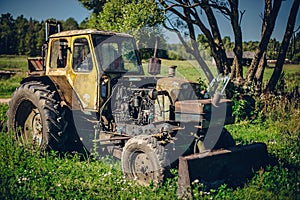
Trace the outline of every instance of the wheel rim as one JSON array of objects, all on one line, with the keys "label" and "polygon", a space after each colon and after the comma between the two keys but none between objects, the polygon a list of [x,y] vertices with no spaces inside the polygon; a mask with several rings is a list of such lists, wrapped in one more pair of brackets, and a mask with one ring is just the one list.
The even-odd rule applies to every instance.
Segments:
[{"label": "wheel rim", "polygon": [[147,183],[148,185],[151,180],[155,181],[155,171],[153,162],[146,153],[142,152],[134,152],[130,163],[131,165],[131,170],[133,174],[135,179],[142,184],[146,185]]},{"label": "wheel rim", "polygon": [[41,116],[39,111],[36,107],[34,110],[33,108],[31,112],[28,116],[24,124],[24,136],[25,142],[31,144],[40,146],[42,143],[42,138],[43,134],[42,133],[43,129]]}]

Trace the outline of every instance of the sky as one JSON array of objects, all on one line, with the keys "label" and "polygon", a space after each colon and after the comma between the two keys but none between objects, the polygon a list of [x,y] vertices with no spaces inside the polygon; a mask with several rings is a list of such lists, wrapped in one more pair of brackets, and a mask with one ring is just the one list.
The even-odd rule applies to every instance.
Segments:
[{"label": "sky", "polygon": [[[82,22],[85,18],[89,17],[91,12],[83,7],[78,0],[0,0],[0,14],[11,13],[15,19],[16,18],[21,15],[27,18],[32,18],[39,21],[48,19],[49,18],[54,18],[58,20],[65,20],[70,17],[73,17],[78,23]],[[261,24],[262,20],[260,16],[263,11],[264,0],[240,0],[240,10],[246,10],[242,22],[243,41],[260,41],[260,36]],[[280,41],[282,40],[288,18],[288,16],[293,0],[285,0],[282,4],[276,23],[272,38],[275,38]],[[221,14],[217,14],[217,17],[222,37],[229,36],[233,42],[233,35],[229,20],[225,19]],[[179,39],[176,39],[174,34],[167,32],[167,37],[170,43],[177,43]],[[295,27],[296,28],[300,26],[300,10],[299,10]]]}]

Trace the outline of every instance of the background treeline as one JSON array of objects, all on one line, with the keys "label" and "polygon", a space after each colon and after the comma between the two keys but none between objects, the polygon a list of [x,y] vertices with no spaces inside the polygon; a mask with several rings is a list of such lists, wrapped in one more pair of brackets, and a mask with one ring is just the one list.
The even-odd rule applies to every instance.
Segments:
[{"label": "background treeline", "polygon": [[[31,18],[27,19],[22,15],[15,18],[9,13],[5,14],[2,14],[0,18],[0,55],[20,55],[35,56],[40,55],[41,47],[45,40],[45,22],[36,20]],[[160,47],[163,49],[158,52],[158,57],[176,60],[188,60],[193,59],[192,55],[187,53],[182,44],[167,44],[165,40],[161,42],[162,46]],[[287,54],[287,59],[295,63],[300,63],[300,31],[292,38]],[[59,20],[62,25],[62,30],[73,30],[87,27],[84,21],[80,24],[73,18],[69,18],[66,20]],[[201,44],[200,48],[203,59],[210,59],[211,55],[210,48],[207,40],[203,34],[199,34],[197,41]],[[269,42],[267,52],[267,57],[272,60],[277,58],[280,46],[280,42],[273,38]],[[259,45],[259,41],[248,41],[243,43],[244,51],[249,51],[254,52]],[[223,41],[226,51],[233,51],[234,44],[229,36],[224,36]],[[143,56],[144,58],[152,56],[151,51]]]},{"label": "background treeline", "polygon": [[[9,13],[5,14],[2,14],[0,18],[0,54],[16,55],[20,55],[35,56],[40,55],[42,45],[45,40],[45,21],[38,21],[31,18],[27,19],[22,15],[15,18]],[[78,29],[79,27],[78,23],[76,22],[74,18],[69,18],[65,21],[59,20],[62,24],[63,30],[67,30]]]}]

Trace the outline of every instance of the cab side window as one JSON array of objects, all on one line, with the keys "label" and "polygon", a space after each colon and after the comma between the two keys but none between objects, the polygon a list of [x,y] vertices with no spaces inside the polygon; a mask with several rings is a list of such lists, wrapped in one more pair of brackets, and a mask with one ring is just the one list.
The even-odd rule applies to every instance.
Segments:
[{"label": "cab side window", "polygon": [[68,45],[68,41],[64,39],[57,39],[52,42],[51,48],[50,67],[53,68],[64,68],[67,64],[67,57]]},{"label": "cab side window", "polygon": [[93,66],[92,64],[92,60],[91,56],[90,49],[88,42],[86,38],[79,38],[74,41],[73,51],[72,66],[74,71],[77,72],[89,72],[91,71]]}]

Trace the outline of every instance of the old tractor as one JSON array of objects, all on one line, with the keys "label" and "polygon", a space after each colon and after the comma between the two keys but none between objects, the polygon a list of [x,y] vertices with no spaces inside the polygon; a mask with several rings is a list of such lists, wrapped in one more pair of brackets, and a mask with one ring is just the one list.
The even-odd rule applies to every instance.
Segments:
[{"label": "old tractor", "polygon": [[[28,59],[29,76],[23,80],[12,96],[7,113],[9,128],[15,132],[18,141],[37,146],[42,150],[53,150],[63,152],[71,152],[75,151],[97,157],[107,153],[121,160],[123,173],[128,177],[136,180],[139,184],[159,183],[169,176],[169,168],[177,168],[179,177],[178,190],[180,194],[185,194],[188,190],[190,183],[196,179],[207,182],[237,178],[246,178],[255,170],[259,169],[267,159],[267,151],[265,143],[258,143],[242,146],[236,144],[229,132],[224,128],[224,124],[228,124],[233,122],[231,101],[223,98],[219,93],[204,96],[199,90],[200,84],[176,77],[175,67],[171,67],[169,75],[165,77],[159,74],[161,66],[160,60],[154,58],[150,59],[148,66],[148,76],[145,75],[137,48],[133,37],[127,34],[87,29],[60,32],[58,27],[47,24],[47,35],[42,57]],[[215,84],[221,81],[215,80]]]}]

